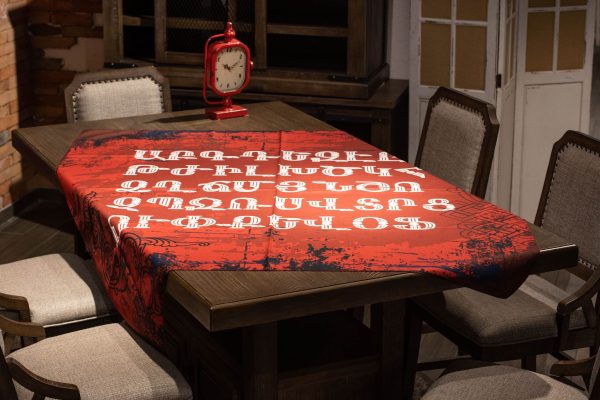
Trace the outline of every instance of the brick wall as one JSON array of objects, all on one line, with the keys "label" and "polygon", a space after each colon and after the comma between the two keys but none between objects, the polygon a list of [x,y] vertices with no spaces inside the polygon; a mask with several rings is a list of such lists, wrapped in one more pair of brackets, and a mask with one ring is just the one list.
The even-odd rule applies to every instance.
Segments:
[{"label": "brick wall", "polygon": [[98,26],[99,16],[102,11],[102,0],[31,0],[29,16],[29,31],[31,35],[32,57],[32,74],[33,92],[35,96],[33,117],[35,124],[52,124],[66,121],[63,92],[65,88],[72,80],[77,71],[90,69],[85,63],[75,66],[69,65],[72,58],[85,58],[85,50],[79,49],[85,46],[85,40],[89,38],[102,38],[102,27]]},{"label": "brick wall", "polygon": [[22,168],[20,154],[12,148],[11,131],[25,121],[31,118],[32,113],[31,94],[31,87],[29,83],[30,67],[27,27],[27,0],[0,0],[0,209],[5,207],[24,194],[28,189],[26,182],[35,176],[34,168]]},{"label": "brick wall", "polygon": [[37,187],[46,187],[50,185],[26,160],[22,164],[20,154],[12,148],[11,131],[19,126],[52,124],[66,121],[63,91],[73,78],[76,72],[100,68],[103,55],[101,42],[102,34],[101,20],[102,0],[0,0],[0,209],[9,205]]}]

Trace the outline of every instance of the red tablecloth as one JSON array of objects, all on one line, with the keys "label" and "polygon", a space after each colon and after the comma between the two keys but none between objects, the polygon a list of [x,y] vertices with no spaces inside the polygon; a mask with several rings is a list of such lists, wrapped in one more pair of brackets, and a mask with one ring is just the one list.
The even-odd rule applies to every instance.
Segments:
[{"label": "red tablecloth", "polygon": [[538,253],[537,245],[525,221],[343,132],[188,132],[166,131],[86,131],[72,146],[58,168],[58,176],[76,223],[93,258],[107,290],[120,313],[139,332],[159,344],[163,320],[161,299],[168,271],[180,269],[196,270],[399,271],[426,272],[498,296],[509,296],[528,275],[528,261]]}]

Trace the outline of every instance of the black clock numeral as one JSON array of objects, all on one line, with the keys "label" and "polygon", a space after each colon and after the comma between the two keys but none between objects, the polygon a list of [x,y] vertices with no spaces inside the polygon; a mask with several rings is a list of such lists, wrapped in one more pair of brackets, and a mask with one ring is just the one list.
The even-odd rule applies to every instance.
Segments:
[{"label": "black clock numeral", "polygon": [[230,86],[229,82],[227,85],[227,88],[231,87]]},{"label": "black clock numeral", "polygon": [[237,76],[240,78],[242,77],[241,73]]},{"label": "black clock numeral", "polygon": [[219,80],[219,78],[217,76],[216,79],[217,83]]}]

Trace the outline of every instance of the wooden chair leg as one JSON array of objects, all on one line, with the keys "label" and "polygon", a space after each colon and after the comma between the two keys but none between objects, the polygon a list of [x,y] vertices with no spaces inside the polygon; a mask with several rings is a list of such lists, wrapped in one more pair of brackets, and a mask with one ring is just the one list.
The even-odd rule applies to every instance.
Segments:
[{"label": "wooden chair leg", "polygon": [[522,369],[533,371],[536,371],[537,365],[537,356],[535,355],[530,355],[526,356],[521,359],[521,363]]}]

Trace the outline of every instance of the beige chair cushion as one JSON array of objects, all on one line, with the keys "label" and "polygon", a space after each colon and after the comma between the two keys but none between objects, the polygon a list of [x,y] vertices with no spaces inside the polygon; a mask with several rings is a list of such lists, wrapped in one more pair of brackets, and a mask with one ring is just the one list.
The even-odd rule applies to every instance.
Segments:
[{"label": "beige chair cushion", "polygon": [[106,295],[93,264],[84,262],[81,258],[74,254],[51,254],[0,265],[0,292],[27,298],[31,313],[31,321],[46,326],[56,325],[110,315],[114,312],[113,305]]},{"label": "beige chair cushion", "polygon": [[554,400],[584,400],[588,398],[583,392],[544,375],[503,365],[482,365],[477,368],[465,369],[458,368],[441,376],[430,388],[421,400],[535,400],[539,399]]},{"label": "beige chair cushion", "polygon": [[73,104],[75,112],[75,121],[86,121],[142,115],[163,113],[164,109],[161,85],[150,76],[126,79],[103,81],[85,83],[73,94]]},{"label": "beige chair cushion", "polygon": [[[490,346],[516,343],[538,339],[557,337],[556,310],[557,303],[569,295],[567,293],[537,275],[532,275],[525,282],[514,294],[507,299],[502,299],[491,296],[466,288],[457,289],[418,298],[417,303],[435,318],[450,328],[481,346]],[[582,310],[577,310],[573,315],[570,322],[572,328],[584,327],[586,323]]]},{"label": "beige chair cushion", "polygon": [[473,184],[485,134],[485,126],[482,115],[473,111],[450,102],[442,98],[432,109],[421,158],[420,167],[436,176],[470,192]]},{"label": "beige chair cushion", "polygon": [[[31,371],[41,377],[60,382],[75,384],[79,389],[82,399],[104,400],[181,399],[192,399],[191,389],[181,374],[171,362],[152,346],[144,341],[123,324],[114,323],[91,328],[49,338],[10,354],[6,360],[14,359]],[[31,399],[31,393],[18,384],[17,388],[19,399]]]}]

